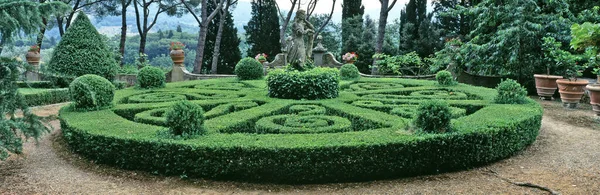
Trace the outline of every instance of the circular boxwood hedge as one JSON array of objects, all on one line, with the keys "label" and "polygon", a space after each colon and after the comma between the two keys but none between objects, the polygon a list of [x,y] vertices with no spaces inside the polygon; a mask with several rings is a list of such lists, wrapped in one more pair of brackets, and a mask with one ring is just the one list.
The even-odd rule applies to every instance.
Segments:
[{"label": "circular boxwood hedge", "polygon": [[[60,111],[63,136],[72,150],[98,163],[109,164],[125,169],[143,170],[166,175],[185,175],[192,177],[259,182],[294,183],[313,183],[359,181],[429,174],[472,168],[506,158],[522,150],[536,140],[541,123],[542,109],[535,101],[529,99],[523,104],[495,104],[496,90],[465,85],[441,86],[435,81],[361,78],[355,81],[341,82],[339,97],[325,100],[296,100],[268,98],[265,80],[245,81],[232,78],[228,79],[203,80],[167,84],[166,88],[151,90],[141,90],[132,88],[116,91],[113,109],[77,113],[67,106]],[[189,138],[177,138],[161,135],[168,127],[165,114],[180,99],[165,97],[164,101],[141,102],[131,101],[132,97],[150,94],[184,94],[186,99],[203,108],[205,121],[203,127],[207,134]],[[420,103],[432,99],[447,101],[452,117],[450,124],[452,131],[444,133],[423,133],[410,127]]]},{"label": "circular boxwood hedge", "polygon": [[111,105],[114,96],[115,88],[111,82],[104,78],[97,75],[87,74],[89,75],[84,75],[77,78],[69,84],[69,90],[71,99],[74,103],[75,107],[83,109],[95,109],[105,107]]}]

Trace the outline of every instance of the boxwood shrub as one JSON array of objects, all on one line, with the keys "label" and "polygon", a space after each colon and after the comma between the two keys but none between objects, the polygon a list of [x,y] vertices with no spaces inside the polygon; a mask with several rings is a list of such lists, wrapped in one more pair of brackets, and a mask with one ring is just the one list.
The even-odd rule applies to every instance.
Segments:
[{"label": "boxwood shrub", "polygon": [[[497,90],[466,85],[440,86],[434,81],[363,78],[346,83],[349,87],[339,93],[339,98],[319,100],[300,100],[278,99],[266,97],[265,81],[242,81],[247,87],[238,90],[217,90],[198,87],[216,85],[221,86],[238,84],[237,79],[225,79],[192,81],[167,84],[166,88],[154,91],[130,88],[117,91],[115,95],[115,106],[110,109],[79,112],[71,106],[62,108],[60,114],[62,133],[71,150],[93,161],[126,169],[140,170],[167,175],[186,175],[191,177],[258,182],[291,183],[313,183],[359,181],[402,177],[467,169],[487,164],[510,156],[522,150],[535,141],[541,124],[542,108],[538,103],[528,98],[524,104],[496,104],[494,100]],[[179,101],[166,99],[161,102],[139,103],[126,101],[130,97],[142,94],[166,92],[191,94],[208,93],[228,95],[235,98],[212,98],[208,96],[188,101],[206,109],[204,123],[205,135],[188,139],[177,139],[159,136],[158,132],[165,131],[165,127],[135,119],[143,113],[154,121],[164,120],[165,116],[158,110],[168,109]],[[408,98],[412,92],[430,90],[465,93],[467,98],[457,99],[444,99],[450,107],[465,112],[451,120],[452,132],[431,134],[410,132],[411,119],[392,114],[391,109],[417,105],[424,101],[424,95]],[[376,94],[408,96],[402,99],[367,97]],[[368,103],[354,104],[359,101],[372,101],[372,106],[381,105],[389,108],[365,107]],[[236,108],[229,104],[246,101]],[[344,121],[329,122],[340,118]]]},{"label": "boxwood shrub", "polygon": [[342,80],[352,80],[360,78],[360,73],[357,67],[353,64],[345,64],[341,66],[340,71],[340,75]]},{"label": "boxwood shrub", "polygon": [[139,71],[137,75],[137,80],[139,87],[144,88],[157,88],[164,87],[166,78],[165,73],[159,68],[150,66],[146,66]]},{"label": "boxwood shrub", "polygon": [[69,88],[71,99],[74,103],[75,107],[82,109],[97,109],[105,107],[110,106],[112,102],[115,90],[114,86],[111,82],[104,78],[96,75],[84,75],[77,78],[70,84]]},{"label": "boxwood shrub", "polygon": [[340,78],[339,74],[339,70],[331,68],[315,68],[310,70],[301,72],[299,71],[286,71],[281,69],[269,72],[267,79],[268,93],[270,97],[288,99],[308,99],[312,100],[317,99],[328,99],[337,97],[339,93],[339,82]]},{"label": "boxwood shrub", "polygon": [[260,79],[264,76],[263,65],[255,59],[251,58],[248,57],[241,60],[236,64],[234,72],[238,77],[241,80],[253,80]]}]

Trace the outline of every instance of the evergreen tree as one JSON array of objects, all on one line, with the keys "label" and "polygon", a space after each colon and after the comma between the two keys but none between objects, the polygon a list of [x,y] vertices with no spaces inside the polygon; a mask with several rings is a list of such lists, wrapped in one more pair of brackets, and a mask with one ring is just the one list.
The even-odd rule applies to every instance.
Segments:
[{"label": "evergreen tree", "polygon": [[[353,17],[345,19],[342,24],[342,41],[343,39],[342,48],[342,55],[348,52],[358,52],[360,45],[364,42],[361,40],[363,33],[363,25],[361,21],[363,21],[362,16],[358,15]],[[347,33],[348,37],[343,40],[344,33]],[[360,58],[366,57],[359,53]]]},{"label": "evergreen tree", "polygon": [[340,53],[352,52],[358,49],[354,44],[354,39],[362,36],[362,26],[363,20],[362,20],[365,8],[362,4],[362,0],[343,0],[342,7],[342,52]]},{"label": "evergreen tree", "polygon": [[37,33],[40,28],[43,25],[42,18],[48,18],[53,15],[62,15],[71,9],[69,6],[61,2],[53,2],[41,3],[24,0],[0,0],[0,54],[2,53],[3,45],[13,41],[13,37],[20,32],[27,34]]},{"label": "evergreen tree", "polygon": [[360,44],[357,53],[359,57],[355,64],[361,73],[371,74],[371,70],[369,66],[373,64],[373,59],[372,57],[375,53],[375,48],[377,32],[376,25],[375,21],[373,20],[367,15],[364,20],[364,30],[360,39]]},{"label": "evergreen tree", "polygon": [[160,31],[159,29],[158,34],[158,39],[160,40],[164,38],[164,35],[161,29]]},{"label": "evergreen tree", "polygon": [[404,10],[401,11],[400,26],[400,36],[399,53],[404,54],[409,53],[414,51],[418,53],[420,57],[427,57],[437,51],[441,47],[443,43],[440,38],[440,34],[437,29],[432,23],[432,19],[433,15],[427,15],[427,0],[410,0],[407,4]]},{"label": "evergreen tree", "polygon": [[72,78],[88,74],[95,74],[103,77],[112,80],[116,74],[118,64],[113,55],[113,53],[107,46],[103,36],[99,34],[95,27],[91,23],[86,14],[80,12],[77,17],[68,29],[55,49],[52,57],[48,65],[48,70],[54,74],[67,77]]},{"label": "evergreen tree", "polygon": [[246,32],[246,42],[250,47],[247,52],[247,56],[254,56],[259,53],[264,53],[269,56],[269,60],[273,60],[275,55],[281,52],[281,44],[279,38],[279,33],[280,27],[276,4],[274,0],[252,0],[252,16],[248,24],[244,28]]},{"label": "evergreen tree", "polygon": [[[9,153],[18,154],[22,153],[22,148],[23,138],[27,139],[32,138],[38,139],[42,133],[49,132],[49,129],[42,124],[38,116],[32,113],[25,102],[24,98],[18,91],[17,80],[20,75],[20,69],[24,68],[24,64],[13,59],[4,58],[0,58],[0,115],[3,117],[0,117],[0,161],[5,160],[9,155]],[[16,116],[19,111],[23,112],[22,116]]]},{"label": "evergreen tree", "polygon": [[181,33],[182,32],[182,28],[181,25],[178,25],[176,29],[176,33],[177,32]]},{"label": "evergreen tree", "polygon": [[173,31],[171,30],[169,30],[168,33],[167,38],[169,38],[169,39],[173,37],[174,35]]},{"label": "evergreen tree", "polygon": [[[225,18],[219,51],[219,55],[217,67],[217,74],[233,74],[234,69],[236,64],[241,60],[241,53],[239,49],[240,40],[237,35],[237,29],[235,28],[232,13],[228,10],[226,13]],[[214,48],[218,30],[221,15],[219,13],[209,25],[208,30],[206,46],[208,48]],[[213,58],[213,49],[208,49],[203,52],[205,53],[203,63],[204,63],[203,68],[206,71],[210,69],[212,64]],[[209,1],[209,7],[208,9],[211,13],[216,7],[213,3]]]}]

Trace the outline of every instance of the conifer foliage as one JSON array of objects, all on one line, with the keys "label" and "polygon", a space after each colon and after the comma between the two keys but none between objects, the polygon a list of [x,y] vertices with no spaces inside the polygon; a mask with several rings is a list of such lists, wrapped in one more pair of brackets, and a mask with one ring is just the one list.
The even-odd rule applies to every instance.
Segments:
[{"label": "conifer foliage", "polygon": [[[241,60],[241,53],[239,49],[239,45],[241,41],[238,37],[238,32],[234,25],[233,15],[229,9],[225,14],[225,20],[223,26],[219,51],[219,56],[217,64],[217,74],[233,74],[237,62]],[[213,52],[218,34],[219,22],[221,19],[221,15],[217,14],[213,20],[209,23],[206,41],[206,48],[204,52],[204,64],[202,67],[205,69],[210,69],[213,59]],[[216,6],[213,1],[209,1],[208,6],[209,13],[210,12],[215,9]]]},{"label": "conifer foliage", "polygon": [[[0,160],[5,160],[9,155],[9,153],[20,154],[22,151],[22,137],[29,138],[38,138],[42,133],[50,131],[41,122],[37,116],[30,111],[22,95],[17,91],[18,87],[16,82],[20,73],[19,68],[23,67],[22,63],[12,59],[4,58],[0,58],[0,115],[3,117],[0,117]],[[17,117],[15,113],[20,109],[23,113],[23,117]]]},{"label": "conifer foliage", "polygon": [[274,0],[252,0],[252,17],[248,23],[244,28],[246,32],[246,36],[247,42],[250,47],[247,53],[248,56],[253,56],[259,53],[263,53],[268,54],[269,61],[281,51],[281,46],[279,34],[280,27],[276,4]]},{"label": "conifer foliage", "polygon": [[55,49],[53,56],[48,65],[48,70],[54,74],[65,77],[73,78],[87,74],[95,74],[103,77],[109,80],[113,80],[119,64],[115,60],[113,54],[109,49],[103,37],[98,32],[84,13],[80,12],[74,22],[68,29]]}]

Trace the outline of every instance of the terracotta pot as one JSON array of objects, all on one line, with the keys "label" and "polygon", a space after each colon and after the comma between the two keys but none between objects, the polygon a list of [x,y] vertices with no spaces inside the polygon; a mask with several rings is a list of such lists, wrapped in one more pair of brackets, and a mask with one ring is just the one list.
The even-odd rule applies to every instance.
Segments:
[{"label": "terracotta pot", "polygon": [[26,55],[26,60],[29,64],[34,65],[35,65],[39,64],[41,56],[39,52],[33,51],[29,51]]},{"label": "terracotta pot", "polygon": [[575,108],[582,97],[585,91],[585,87],[588,83],[588,81],[587,80],[579,79],[575,81],[570,81],[567,79],[559,79],[555,81],[558,85],[558,87],[562,102],[563,102],[563,106],[570,108]]},{"label": "terracotta pot", "polygon": [[183,66],[184,60],[185,59],[185,55],[184,50],[180,49],[175,49],[170,51],[170,56],[174,64],[179,66]]},{"label": "terracotta pot", "polygon": [[546,100],[550,100],[555,92],[557,87],[556,79],[562,79],[562,76],[550,75],[542,75],[536,74],[534,75],[535,79],[535,82],[538,96]]},{"label": "terracotta pot", "polygon": [[257,60],[262,64],[264,64],[265,61],[266,63],[266,60],[262,59],[261,60]]},{"label": "terracotta pot", "polygon": [[600,116],[600,84],[591,84],[586,86],[587,90],[588,89],[590,97],[590,104],[592,105],[593,109],[597,116]]},{"label": "terracotta pot", "polygon": [[354,64],[355,60],[349,60],[345,62],[348,64]]}]

